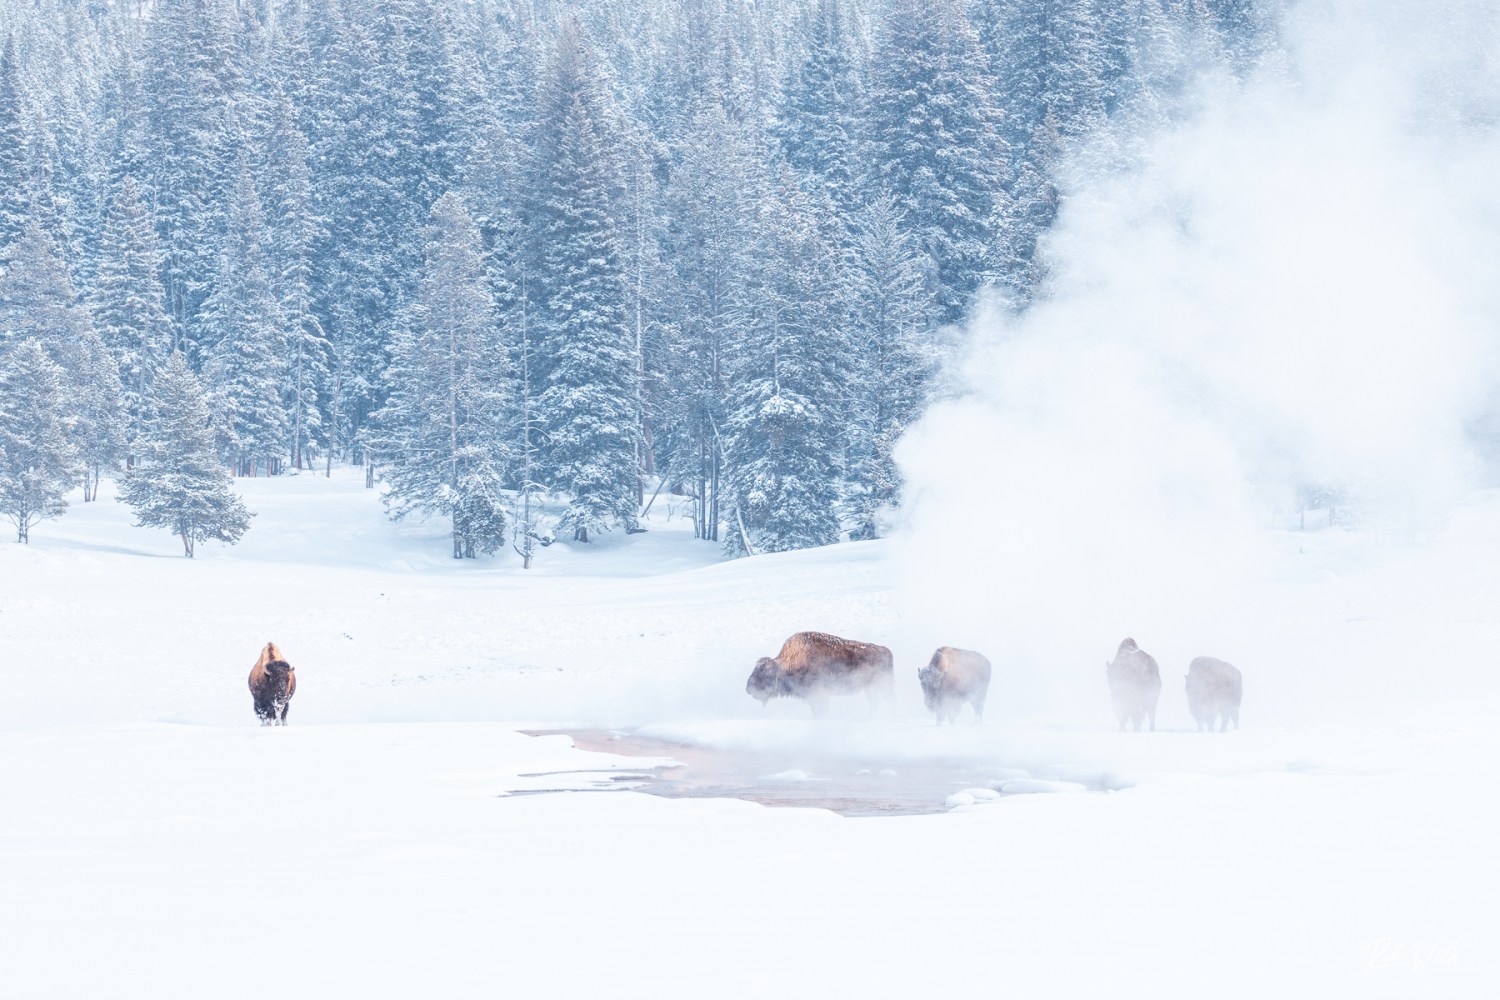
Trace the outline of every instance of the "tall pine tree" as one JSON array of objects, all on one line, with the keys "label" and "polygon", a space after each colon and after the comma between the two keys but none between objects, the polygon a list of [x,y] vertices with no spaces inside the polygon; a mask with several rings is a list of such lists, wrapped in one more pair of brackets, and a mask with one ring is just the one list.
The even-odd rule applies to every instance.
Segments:
[{"label": "tall pine tree", "polygon": [[965,315],[974,293],[992,275],[999,223],[1007,213],[1004,187],[1006,148],[999,131],[1000,117],[990,95],[988,68],[976,34],[956,0],[897,0],[892,6],[875,64],[867,119],[875,178],[904,210],[906,222],[930,258],[930,283],[944,322],[957,322]]},{"label": "tall pine tree", "polygon": [[417,511],[437,512],[452,519],[453,558],[469,558],[493,552],[505,543],[505,500],[502,489],[511,448],[508,437],[507,374],[479,233],[460,196],[451,192],[434,204],[426,232],[426,256],[417,299],[400,327],[393,347],[392,394],[378,416],[373,444],[389,486],[384,499],[393,520]]},{"label": "tall pine tree", "polygon": [[160,276],[161,254],[152,221],[133,178],[127,175],[116,190],[101,238],[92,301],[96,327],[118,365],[127,420],[126,441],[132,455],[147,421],[155,374],[172,350],[171,322],[165,311]]},{"label": "tall pine tree", "polygon": [[65,497],[76,481],[80,463],[72,432],[74,422],[65,374],[38,341],[29,338],[16,345],[0,363],[0,512],[17,527],[17,542],[28,543],[30,528],[40,520],[61,516],[67,506]]},{"label": "tall pine tree", "polygon": [[297,470],[312,460],[309,451],[319,441],[321,425],[320,396],[328,375],[328,342],[314,307],[311,257],[318,238],[318,222],[312,214],[308,142],[297,126],[291,101],[278,90],[274,96],[266,171],[268,178],[269,245],[266,256],[282,323],[282,337],[286,351],[282,394],[289,432],[288,454]]},{"label": "tall pine tree", "polygon": [[737,346],[725,434],[735,529],[725,548],[741,555],[835,543],[841,531],[837,509],[846,427],[847,371],[850,349],[840,305],[837,251],[824,240],[811,200],[799,188],[788,170],[762,208],[763,245],[758,248],[762,265],[752,296],[746,336]]},{"label": "tall pine tree", "polygon": [[174,353],[159,372],[154,413],[141,448],[141,460],[122,478],[118,500],[131,506],[140,527],[168,528],[182,541],[185,557],[193,558],[198,541],[212,540],[235,544],[247,529],[253,514],[248,511],[219,463],[204,388],[192,372],[184,354]]},{"label": "tall pine tree", "polygon": [[532,169],[534,246],[540,247],[537,280],[542,389],[537,408],[547,441],[545,460],[551,485],[570,500],[558,525],[579,541],[616,526],[635,529],[640,488],[636,410],[636,370],[627,305],[629,295],[621,245],[623,183],[617,156],[619,121],[597,56],[576,21],[564,21],[543,84],[536,156]]},{"label": "tall pine tree", "polygon": [[286,413],[282,393],[287,352],[281,314],[266,270],[265,229],[258,196],[246,162],[242,160],[215,287],[198,318],[198,340],[209,359],[204,368],[217,406],[222,450],[240,474],[255,474],[259,461],[265,461],[270,472],[285,453],[288,438]]}]

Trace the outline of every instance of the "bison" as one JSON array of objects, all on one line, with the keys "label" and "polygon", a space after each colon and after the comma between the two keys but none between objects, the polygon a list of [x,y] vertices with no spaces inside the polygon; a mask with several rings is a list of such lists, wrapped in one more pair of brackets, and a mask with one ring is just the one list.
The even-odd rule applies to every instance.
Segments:
[{"label": "bison", "polygon": [[263,725],[285,725],[289,702],[296,689],[296,681],[294,669],[285,659],[274,642],[267,642],[249,675],[248,682],[253,698],[255,712]]},{"label": "bison", "polygon": [[1143,721],[1148,719],[1153,732],[1155,713],[1162,686],[1159,668],[1154,658],[1139,648],[1133,638],[1126,638],[1121,643],[1113,661],[1106,664],[1107,676],[1115,714],[1122,732],[1129,721],[1137,732],[1141,730]]},{"label": "bison", "polygon": [[956,721],[959,711],[966,700],[973,706],[976,724],[982,722],[983,709],[991,676],[991,663],[979,652],[944,646],[936,650],[928,664],[917,671],[927,709],[935,713],[938,726],[947,721]]},{"label": "bison", "polygon": [[824,715],[832,695],[865,692],[870,700],[872,713],[878,700],[894,701],[894,670],[892,653],[888,648],[817,632],[799,632],[787,639],[776,658],[763,657],[758,660],[746,684],[747,693],[764,704],[774,697],[799,697],[808,702],[815,717]]},{"label": "bison", "polygon": [[1213,731],[1215,719],[1219,720],[1219,732],[1225,732],[1231,719],[1237,730],[1239,726],[1239,711],[1242,695],[1242,674],[1236,667],[1220,659],[1200,656],[1191,661],[1185,684],[1190,710],[1201,732],[1204,728]]}]

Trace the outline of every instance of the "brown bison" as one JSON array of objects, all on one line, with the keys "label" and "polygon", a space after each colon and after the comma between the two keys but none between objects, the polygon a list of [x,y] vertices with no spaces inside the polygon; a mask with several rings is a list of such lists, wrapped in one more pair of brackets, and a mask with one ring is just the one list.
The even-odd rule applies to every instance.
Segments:
[{"label": "brown bison", "polygon": [[888,648],[817,632],[799,632],[787,639],[776,658],[761,657],[746,684],[747,693],[764,704],[774,697],[799,697],[808,702],[815,716],[824,715],[832,695],[866,692],[873,711],[878,700],[894,701],[894,670],[892,653]]},{"label": "brown bison", "polygon": [[1113,661],[1105,665],[1115,714],[1122,732],[1129,720],[1137,731],[1141,730],[1143,721],[1149,719],[1151,731],[1154,731],[1154,717],[1162,686],[1159,668],[1155,659],[1138,647],[1134,639],[1126,638],[1121,643]]},{"label": "brown bison", "polygon": [[935,651],[929,663],[918,671],[926,708],[936,714],[937,724],[941,725],[946,721],[955,721],[965,701],[973,706],[976,724],[982,722],[983,709],[991,676],[991,665],[987,658],[978,652],[951,647],[941,647]]},{"label": "brown bison", "polygon": [[1225,731],[1231,719],[1238,730],[1239,725],[1239,711],[1242,695],[1242,674],[1236,667],[1220,659],[1199,656],[1191,661],[1185,684],[1190,709],[1200,730],[1213,730],[1215,719],[1220,720],[1219,731]]},{"label": "brown bison", "polygon": [[255,712],[263,725],[285,725],[289,702],[296,689],[296,681],[294,669],[285,659],[274,642],[267,642],[249,675],[248,682],[253,698]]}]

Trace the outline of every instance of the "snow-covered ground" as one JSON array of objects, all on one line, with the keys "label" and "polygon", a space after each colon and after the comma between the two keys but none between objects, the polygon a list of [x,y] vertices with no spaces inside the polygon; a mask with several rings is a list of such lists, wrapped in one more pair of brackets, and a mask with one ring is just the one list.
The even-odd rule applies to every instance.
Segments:
[{"label": "snow-covered ground", "polygon": [[[1009,659],[996,626],[976,626],[998,668],[988,725],[937,729],[922,712],[914,669],[947,637],[926,632],[902,582],[911,555],[884,541],[723,563],[660,498],[647,534],[549,548],[529,574],[512,558],[453,563],[442,525],[391,525],[359,478],[302,476],[240,482],[256,521],[239,547],[204,545],[190,562],[170,535],[130,527],[128,510],[107,498],[35,528],[31,546],[0,545],[0,629],[6,647],[0,739],[0,991],[5,997],[664,996],[832,995],[1185,996],[1492,996],[1500,984],[1494,654],[1500,647],[1500,497],[1479,493],[1430,539],[1394,544],[1336,530],[1268,536],[1275,558],[1252,596],[1257,628],[1233,649],[1246,674],[1245,730],[1222,735],[1193,733],[1179,676],[1191,650],[1140,634],[1167,677],[1157,734],[1115,733],[1100,666],[1119,638],[1082,621],[1058,646],[1098,649],[1087,662]],[[938,815],[848,819],[820,809],[772,809],[733,799],[665,799],[632,792],[507,795],[517,791],[596,786],[600,770],[636,771],[648,762],[576,751],[565,736],[528,737],[517,730],[590,725],[632,728],[650,736],[750,752],[850,757],[887,767],[981,764],[1024,781]],[[896,713],[867,721],[852,703],[817,723],[798,702],[759,707],[742,689],[752,662],[804,627],[890,643],[899,661]],[[275,640],[297,668],[299,687],[285,730],[256,727],[244,676],[263,642]]]}]

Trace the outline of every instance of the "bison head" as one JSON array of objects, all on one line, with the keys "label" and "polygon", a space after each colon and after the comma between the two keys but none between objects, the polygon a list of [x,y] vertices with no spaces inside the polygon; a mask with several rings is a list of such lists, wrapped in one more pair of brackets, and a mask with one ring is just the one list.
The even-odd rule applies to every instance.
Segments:
[{"label": "bison head", "polygon": [[265,664],[264,670],[274,689],[283,692],[289,685],[289,679],[294,669],[289,663],[280,659],[275,659]]},{"label": "bison head", "polygon": [[942,672],[931,665],[919,669],[918,673],[920,685],[924,696],[924,705],[928,711],[936,711],[939,699]]},{"label": "bison head", "polygon": [[781,694],[782,682],[780,665],[774,658],[762,657],[757,662],[746,684],[746,692],[764,705],[772,698]]}]

